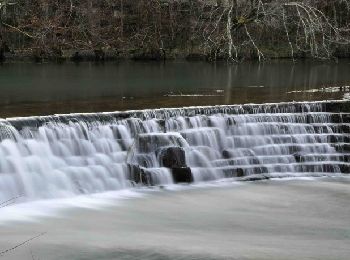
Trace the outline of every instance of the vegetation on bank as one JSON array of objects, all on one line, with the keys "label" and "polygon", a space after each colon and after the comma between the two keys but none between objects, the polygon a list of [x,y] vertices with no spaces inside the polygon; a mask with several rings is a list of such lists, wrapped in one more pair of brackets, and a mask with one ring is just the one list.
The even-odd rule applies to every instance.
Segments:
[{"label": "vegetation on bank", "polygon": [[61,60],[102,60],[122,58],[157,60],[183,58],[191,59],[240,61],[246,59],[287,58],[291,59],[308,57],[326,59],[337,57],[350,57],[350,0],[178,0],[0,0],[0,59],[14,59],[27,58],[39,61],[44,59]]}]

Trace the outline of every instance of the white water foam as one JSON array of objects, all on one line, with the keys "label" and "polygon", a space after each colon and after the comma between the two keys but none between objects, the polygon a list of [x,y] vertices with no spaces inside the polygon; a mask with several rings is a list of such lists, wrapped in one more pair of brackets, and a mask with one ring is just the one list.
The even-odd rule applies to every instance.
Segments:
[{"label": "white water foam", "polygon": [[[105,113],[78,114],[9,119],[0,121],[0,202],[20,196],[29,201],[39,201],[45,199],[68,199],[79,196],[122,190],[151,185],[161,186],[174,184],[179,174],[190,174],[195,182],[199,183],[228,178],[240,178],[255,179],[257,175],[263,178],[317,176],[330,176],[348,172],[350,167],[348,149],[350,124],[347,120],[349,114],[326,111],[327,102],[312,103],[302,102],[277,104],[200,107]],[[176,173],[177,168],[182,168],[181,173]]]}]

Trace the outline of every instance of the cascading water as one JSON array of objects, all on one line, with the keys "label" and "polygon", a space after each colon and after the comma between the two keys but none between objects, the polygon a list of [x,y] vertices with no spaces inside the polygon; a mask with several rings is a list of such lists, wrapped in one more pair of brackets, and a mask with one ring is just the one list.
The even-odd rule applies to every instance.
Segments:
[{"label": "cascading water", "polygon": [[232,178],[255,179],[290,176],[318,176],[345,173],[349,172],[349,133],[350,127],[348,114],[334,110],[347,102],[321,102],[319,103],[288,103],[255,105],[200,107],[91,114],[78,114],[23,118],[16,118],[0,121],[0,201],[20,196],[30,199],[57,198],[121,189],[137,185],[163,185],[175,182],[206,181],[224,178]]}]

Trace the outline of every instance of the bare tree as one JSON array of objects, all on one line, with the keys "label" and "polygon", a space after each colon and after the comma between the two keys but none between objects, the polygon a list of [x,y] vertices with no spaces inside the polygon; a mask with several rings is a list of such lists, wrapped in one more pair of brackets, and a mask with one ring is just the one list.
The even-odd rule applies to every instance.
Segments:
[{"label": "bare tree", "polygon": [[[342,15],[349,16],[349,0],[317,1],[306,0],[302,1],[276,0],[227,0],[223,5],[222,3],[211,10],[211,15],[206,28],[203,32],[203,40],[205,48],[215,49],[219,46],[221,50],[226,49],[228,60],[237,60],[239,53],[251,49],[255,50],[256,56],[261,62],[265,57],[262,49],[268,40],[265,36],[273,33],[286,37],[281,42],[287,42],[290,49],[291,56],[293,60],[296,52],[305,54],[315,58],[331,58],[337,45],[345,45],[349,44],[349,21],[341,21],[337,15],[337,10],[347,9],[347,13]],[[332,7],[333,16],[326,12]],[[243,52],[242,56],[247,56]]]},{"label": "bare tree", "polygon": [[1,32],[2,37],[10,40],[14,48],[40,52],[47,56],[62,55],[62,50],[91,51],[100,51],[117,50],[127,56],[136,52],[165,53],[170,55],[197,53],[205,55],[208,60],[224,59],[235,62],[248,58],[256,58],[262,61],[269,57],[278,56],[287,56],[293,59],[300,57],[310,57],[324,59],[329,59],[347,49],[350,37],[350,0],[199,0],[70,0],[30,0],[14,2],[2,0],[0,6],[2,17],[1,24],[3,28]]}]

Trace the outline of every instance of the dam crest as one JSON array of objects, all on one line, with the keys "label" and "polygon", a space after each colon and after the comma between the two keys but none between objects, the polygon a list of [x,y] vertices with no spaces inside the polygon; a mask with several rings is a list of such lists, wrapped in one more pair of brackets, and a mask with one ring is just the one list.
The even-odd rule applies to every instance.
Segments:
[{"label": "dam crest", "polygon": [[165,185],[177,183],[202,182],[228,178],[239,180],[258,180],[270,178],[334,176],[350,173],[350,103],[345,101],[324,101],[322,102],[303,102],[176,108],[121,112],[61,115],[21,118],[12,118],[0,120],[0,201],[5,201],[14,197],[23,196],[29,200],[60,198],[124,189],[137,186]]}]

